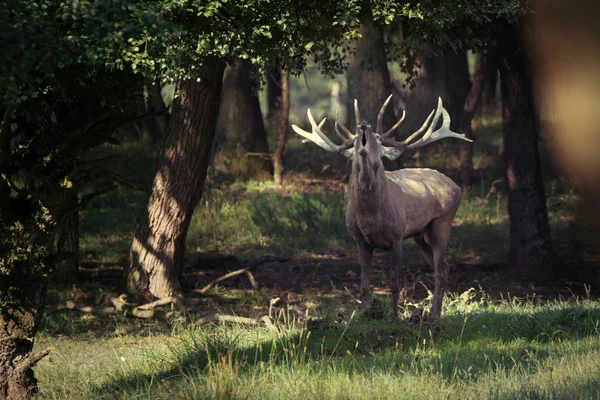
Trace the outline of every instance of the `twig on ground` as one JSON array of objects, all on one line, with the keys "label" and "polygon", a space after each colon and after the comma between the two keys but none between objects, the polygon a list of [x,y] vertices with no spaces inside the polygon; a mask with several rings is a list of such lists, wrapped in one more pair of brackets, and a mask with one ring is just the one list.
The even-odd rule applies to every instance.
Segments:
[{"label": "twig on ground", "polygon": [[179,296],[173,296],[168,298],[160,299],[156,301],[139,306],[134,306],[123,299],[123,296],[118,297],[108,296],[107,299],[115,308],[119,312],[124,312],[126,315],[144,319],[149,319],[157,317],[161,319],[168,319],[172,313],[168,313],[161,310],[155,310],[155,308],[163,305],[172,304],[176,305],[185,314],[186,310],[182,300]]},{"label": "twig on ground", "polygon": [[253,274],[252,275],[252,270],[265,263],[277,261],[282,263],[290,259],[286,257],[263,256],[247,264],[247,266],[243,268],[230,272],[214,280],[197,291],[202,294],[207,292],[220,282],[234,277],[244,273],[248,276],[248,278],[254,289],[258,289],[258,284]]},{"label": "twig on ground", "polygon": [[266,315],[261,316],[257,318],[252,318],[229,315],[214,313],[216,314],[211,314],[199,320],[199,325],[204,325],[213,322],[228,322],[241,324],[248,325],[258,326],[264,324],[268,328],[272,330],[277,330],[276,326],[272,322],[270,317]]}]

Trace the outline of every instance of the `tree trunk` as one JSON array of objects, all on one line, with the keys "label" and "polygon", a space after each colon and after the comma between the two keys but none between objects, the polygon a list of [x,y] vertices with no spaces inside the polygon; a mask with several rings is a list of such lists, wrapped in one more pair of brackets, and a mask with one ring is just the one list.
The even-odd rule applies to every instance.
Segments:
[{"label": "tree trunk", "polygon": [[444,103],[444,107],[448,112],[451,118],[451,129],[456,132],[460,132],[461,124],[461,118],[466,100],[470,92],[471,87],[466,50],[447,50],[444,54],[444,69],[446,80],[446,87]]},{"label": "tree trunk", "polygon": [[518,40],[515,33],[512,39],[512,47],[503,53],[499,62],[501,82],[504,153],[506,177],[508,186],[508,207],[510,222],[510,240],[509,263],[528,279],[540,280],[549,278],[552,274],[552,249],[544,189],[538,148],[539,126],[539,116],[535,106],[529,64],[524,58],[524,49],[518,47]]},{"label": "tree trunk", "polygon": [[498,72],[498,58],[495,54],[491,54],[487,54],[488,61],[485,68],[482,92],[481,106],[483,115],[487,115],[488,116],[493,115],[498,111],[499,103],[497,94]]},{"label": "tree trunk", "polygon": [[[359,111],[362,120],[367,120],[375,130],[379,111],[386,99],[393,92],[384,46],[383,32],[369,19],[362,24],[359,29],[362,37],[355,41],[355,53],[348,57],[348,67],[346,72],[347,88],[346,108],[347,108],[346,125],[353,133],[356,129],[356,120],[354,108],[354,99],[358,100]],[[384,131],[388,130],[395,124],[394,105],[395,101],[393,100],[388,106],[384,115],[383,124]],[[398,169],[401,165],[401,159],[393,161],[382,158],[386,170]],[[392,136],[398,137],[397,133],[392,133]]]},{"label": "tree trunk", "polygon": [[[20,400],[31,398],[37,391],[37,382],[32,369],[39,360],[49,353],[49,349],[32,355],[34,339],[41,318],[46,289],[45,278],[22,273],[17,276],[11,276],[11,284],[12,292],[10,296],[12,301],[8,302],[9,298],[3,287],[0,291],[2,296],[0,301],[4,302],[0,314],[0,399]],[[0,286],[4,286],[7,282],[3,282]]]},{"label": "tree trunk", "polygon": [[404,97],[406,101],[406,111],[407,115],[406,119],[400,127],[403,138],[419,129],[431,111],[436,107],[438,97],[442,97],[444,104],[448,101],[446,86],[446,75],[444,69],[444,58],[441,56],[435,56],[430,54],[430,49],[427,47],[419,57],[419,62],[418,75],[414,82],[415,86],[411,89],[406,89]]},{"label": "tree trunk", "polygon": [[244,180],[252,179],[259,180],[269,180],[271,176],[271,163],[267,156],[269,151],[266,133],[256,89],[251,77],[252,67],[248,60],[237,59],[236,64],[227,67],[224,74],[216,137],[216,152],[214,156],[213,166],[219,171],[233,175],[235,179]]},{"label": "tree trunk", "polygon": [[162,98],[161,91],[161,86],[160,79],[156,79],[154,82],[146,80],[143,81],[143,94],[138,108],[140,113],[146,114],[143,118],[135,123],[135,127],[138,132],[140,138],[155,143],[159,142],[164,136],[166,131],[168,119],[167,108]]},{"label": "tree trunk", "polygon": [[[354,100],[357,99],[362,120],[368,120],[375,129],[378,114],[387,97],[393,92],[384,47],[384,40],[382,31],[374,25],[372,21],[368,19],[359,28],[362,37],[355,41],[355,54],[348,56],[348,67],[346,72],[347,86],[347,126],[351,131],[355,131],[356,127],[354,107]],[[390,129],[395,122],[393,102],[388,107],[384,116],[384,129]]]},{"label": "tree trunk", "polygon": [[283,156],[285,151],[285,147],[287,134],[290,105],[289,80],[289,72],[286,70],[281,72],[281,85],[282,93],[281,110],[279,114],[279,123],[277,148],[273,155],[274,179],[274,183],[281,185],[283,181]]},{"label": "tree trunk", "polygon": [[[484,74],[487,64],[487,56],[481,52],[477,54],[476,68],[470,92],[465,101],[460,122],[460,127],[457,132],[463,133],[468,139],[473,139],[473,133],[471,123],[478,106],[481,98],[485,74]],[[463,186],[468,186],[472,183],[474,178],[473,157],[473,143],[461,141],[460,146],[460,167],[461,179]]]},{"label": "tree trunk", "polygon": [[276,118],[280,111],[282,106],[282,91],[281,82],[282,72],[279,64],[269,70],[267,74],[267,119],[269,120],[273,118]]},{"label": "tree trunk", "polygon": [[[0,399],[18,400],[31,398],[37,391],[37,383],[32,369],[41,358],[48,354],[48,350],[32,355],[34,340],[42,314],[46,291],[49,268],[48,249],[51,243],[51,237],[47,230],[41,230],[36,217],[39,211],[39,203],[22,195],[16,198],[11,198],[9,188],[4,181],[0,181],[0,223],[0,308]],[[7,151],[0,149],[0,155],[6,155]]]},{"label": "tree trunk", "polygon": [[466,54],[464,50],[455,51],[449,50],[442,55],[432,55],[430,46],[426,45],[418,60],[420,65],[414,88],[405,90],[405,94],[407,113],[407,120],[404,124],[404,133],[411,133],[419,129],[427,117],[437,105],[438,96],[442,98],[443,103],[451,118],[451,129],[457,132],[460,127],[460,120],[465,100],[471,87]]},{"label": "tree trunk", "polygon": [[[57,257],[59,261],[57,264],[55,274],[57,281],[66,284],[70,284],[77,280],[79,268],[79,211],[71,211],[62,222],[59,228],[57,246]],[[78,203],[78,191],[74,188],[66,189],[64,206],[66,210],[76,210]]]},{"label": "tree trunk", "polygon": [[219,106],[224,66],[219,60],[208,60],[202,70],[200,83],[193,79],[179,82],[177,92],[182,95],[173,103],[173,110],[170,120],[170,126],[158,164],[150,198],[132,245],[130,252],[130,265],[128,273],[128,286],[130,291],[139,296],[151,295],[160,298],[172,296],[180,292],[180,284],[179,280],[184,256],[186,235],[194,209],[201,196],[211,152]]}]

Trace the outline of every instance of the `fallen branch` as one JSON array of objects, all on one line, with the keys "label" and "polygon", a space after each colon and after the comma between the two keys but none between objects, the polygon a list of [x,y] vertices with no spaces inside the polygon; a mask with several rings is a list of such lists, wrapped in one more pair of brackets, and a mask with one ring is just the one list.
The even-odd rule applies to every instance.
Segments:
[{"label": "fallen branch", "polygon": [[212,289],[215,285],[224,280],[226,280],[244,273],[248,272],[247,268],[242,268],[224,275],[214,280],[208,284],[198,291],[199,293],[203,294]]},{"label": "fallen branch", "polygon": [[217,284],[222,281],[226,280],[245,273],[248,277],[248,278],[254,289],[259,289],[258,284],[252,273],[252,270],[265,263],[277,261],[282,262],[289,260],[289,258],[284,257],[264,256],[257,259],[250,263],[245,267],[228,273],[214,280],[208,284],[198,291],[199,293],[203,294],[210,290]]},{"label": "fallen branch", "polygon": [[173,296],[161,299],[142,305],[138,306],[137,309],[142,310],[151,310],[157,307],[164,305],[172,304],[178,307],[185,312],[185,307],[180,296]]},{"label": "fallen branch", "polygon": [[50,353],[51,349],[49,348],[34,354],[31,354],[23,359],[18,363],[18,371],[25,371],[35,366],[39,361]]},{"label": "fallen branch", "polygon": [[266,315],[261,316],[257,318],[240,317],[238,316],[221,314],[215,313],[203,318],[198,321],[200,325],[204,325],[213,322],[228,322],[242,324],[247,325],[258,326],[264,324],[268,328],[272,330],[277,330],[276,326],[272,322],[270,317]]},{"label": "fallen branch", "polygon": [[183,304],[182,299],[178,296],[173,296],[168,298],[160,299],[156,301],[139,306],[134,306],[126,301],[121,297],[108,296],[107,299],[115,308],[119,312],[124,312],[125,315],[143,319],[149,319],[157,317],[161,319],[167,319],[172,315],[171,311],[167,313],[160,310],[155,310],[155,308],[163,305],[172,304],[177,305],[181,311],[185,314],[185,307]]}]

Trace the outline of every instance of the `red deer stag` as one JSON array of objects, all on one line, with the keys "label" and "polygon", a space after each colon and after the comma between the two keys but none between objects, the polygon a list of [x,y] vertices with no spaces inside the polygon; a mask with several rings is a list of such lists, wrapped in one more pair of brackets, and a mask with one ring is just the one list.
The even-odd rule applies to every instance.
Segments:
[{"label": "red deer stag", "polygon": [[[448,265],[444,260],[444,255],[449,238],[452,221],[461,200],[461,190],[451,179],[437,171],[423,168],[408,168],[395,171],[384,171],[381,156],[395,160],[407,150],[414,150],[443,138],[456,138],[469,141],[464,135],[453,132],[449,129],[450,119],[439,98],[437,109],[432,111],[421,128],[412,134],[404,141],[399,142],[390,136],[404,119],[405,115],[389,130],[383,134],[383,114],[392,97],[391,94],[383,105],[378,115],[376,133],[368,122],[361,121],[357,100],[354,104],[356,119],[356,134],[353,134],[336,119],[335,132],[344,142],[338,146],[321,131],[325,118],[318,126],[308,108],[307,115],[313,131],[308,132],[292,124],[295,132],[330,152],[339,152],[352,160],[352,172],[349,179],[349,196],[346,213],[346,223],[348,231],[357,243],[361,267],[361,279],[360,296],[362,302],[370,301],[370,285],[373,267],[373,249],[382,249],[391,252],[389,278],[394,315],[398,317],[398,304],[404,239],[413,238],[427,263],[434,269],[435,287],[430,313],[431,317],[440,317],[442,301],[448,277]],[[442,126],[434,131],[441,115]],[[423,137],[411,143],[424,132]],[[340,132],[340,126],[346,137]]]}]

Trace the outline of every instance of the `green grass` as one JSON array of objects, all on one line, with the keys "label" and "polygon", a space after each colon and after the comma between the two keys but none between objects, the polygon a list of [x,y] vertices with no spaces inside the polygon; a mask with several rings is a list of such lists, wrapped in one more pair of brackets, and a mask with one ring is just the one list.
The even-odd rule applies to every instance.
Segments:
[{"label": "green grass", "polygon": [[410,325],[389,320],[384,312],[375,319],[348,315],[340,322],[334,319],[312,320],[308,328],[281,320],[280,332],[240,326],[195,326],[192,322],[136,332],[108,323],[101,336],[84,334],[57,337],[43,331],[35,345],[40,348],[51,344],[55,349],[50,358],[42,361],[36,369],[43,398],[132,398],[145,399],[264,398],[268,399],[339,398],[415,398],[424,399],[457,398],[478,399],[565,398],[598,398],[600,394],[600,303],[589,300],[551,302],[541,306],[516,299],[493,302],[484,294],[470,290],[459,296],[447,296],[441,324]]}]

